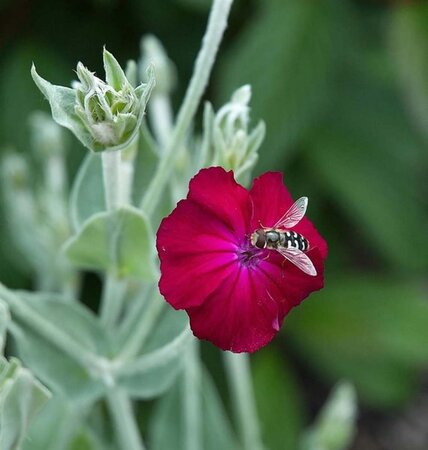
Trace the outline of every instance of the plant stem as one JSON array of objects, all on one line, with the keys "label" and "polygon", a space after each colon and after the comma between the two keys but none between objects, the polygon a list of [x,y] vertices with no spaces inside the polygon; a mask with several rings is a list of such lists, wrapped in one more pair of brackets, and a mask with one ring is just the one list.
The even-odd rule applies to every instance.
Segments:
[{"label": "plant stem", "polygon": [[152,330],[158,319],[160,314],[165,306],[165,302],[161,298],[158,292],[155,293],[143,316],[137,321],[133,332],[129,334],[129,337],[123,345],[123,348],[118,357],[122,360],[128,360],[133,358],[138,355],[139,351]]},{"label": "plant stem", "polygon": [[145,449],[135,418],[130,399],[120,388],[114,387],[107,393],[107,401],[111,417],[112,418],[118,442],[122,450],[143,450]]},{"label": "plant stem", "polygon": [[214,0],[208,22],[207,30],[203,39],[202,47],[197,57],[195,64],[194,72],[190,82],[183,102],[179,112],[174,130],[155,174],[142,200],[141,207],[150,217],[153,214],[165,186],[168,181],[174,167],[174,163],[177,151],[181,146],[197,109],[199,103],[208,81],[223,34],[227,24],[227,20],[233,0]]},{"label": "plant stem", "polygon": [[122,301],[126,291],[127,285],[125,280],[120,280],[113,274],[106,274],[104,283],[100,314],[102,323],[110,328],[115,326],[121,311]]},{"label": "plant stem", "polygon": [[199,346],[195,338],[188,347],[185,355],[184,368],[182,377],[183,411],[185,427],[184,438],[184,448],[187,450],[199,450],[203,448],[202,439],[202,427],[201,416],[202,412],[201,395],[201,372],[199,356]]},{"label": "plant stem", "polygon": [[244,450],[262,450],[263,446],[261,440],[259,426],[253,392],[251,379],[251,375],[248,354],[235,354],[228,352],[224,352],[224,359],[228,377],[229,384],[233,399],[233,407],[236,420],[238,427],[242,445]]},{"label": "plant stem", "polygon": [[122,192],[121,181],[121,151],[105,151],[101,153],[102,160],[103,176],[106,207],[108,211],[116,209],[120,206],[122,197],[121,190]]}]

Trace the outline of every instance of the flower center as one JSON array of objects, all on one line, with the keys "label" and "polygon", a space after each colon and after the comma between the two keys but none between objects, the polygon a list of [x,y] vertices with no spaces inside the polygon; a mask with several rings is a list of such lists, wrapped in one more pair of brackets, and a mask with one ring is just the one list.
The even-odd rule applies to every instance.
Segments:
[{"label": "flower center", "polygon": [[248,239],[237,249],[237,255],[239,263],[247,267],[251,268],[257,266],[261,258],[263,251],[252,245]]}]

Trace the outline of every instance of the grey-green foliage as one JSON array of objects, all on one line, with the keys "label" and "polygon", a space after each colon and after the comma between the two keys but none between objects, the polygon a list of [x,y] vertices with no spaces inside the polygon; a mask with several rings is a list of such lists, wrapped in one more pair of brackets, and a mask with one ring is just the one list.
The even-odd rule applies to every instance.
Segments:
[{"label": "grey-green foliage", "polygon": [[168,308],[156,323],[156,327],[142,347],[138,357],[123,367],[118,374],[118,381],[133,398],[148,399],[156,397],[168,390],[182,369],[184,360],[183,354],[189,343],[191,336],[186,315]]},{"label": "grey-green foliage", "polygon": [[29,430],[28,437],[25,442],[24,450],[110,450],[109,439],[112,437],[104,433],[102,437],[92,429],[88,421],[88,410],[81,408],[77,409],[62,396],[57,394],[51,398],[49,402],[34,419]]},{"label": "grey-green foliage", "polygon": [[344,450],[348,449],[352,441],[356,431],[356,418],[357,410],[355,390],[351,384],[343,382],[336,386],[333,392],[324,406],[315,423],[305,434],[302,440],[301,450]]},{"label": "grey-green foliage", "polygon": [[[184,406],[183,390],[178,382],[158,403],[151,419],[149,430],[149,442],[152,449],[157,450],[171,449],[178,450],[187,450],[185,443],[186,437]],[[200,386],[194,386],[201,400],[200,420],[199,424],[204,450],[216,450],[220,449],[235,450],[239,448],[230,426],[215,386],[207,373],[203,372]]]},{"label": "grey-green foliage", "polygon": [[28,370],[22,367],[20,362],[16,358],[12,358],[9,362],[2,356],[0,359],[0,448],[3,450],[20,450],[26,436],[28,426],[34,416],[50,397],[50,393],[43,385],[38,382]]},{"label": "grey-green foliage", "polygon": [[65,300],[57,295],[49,294],[34,294],[21,291],[14,294],[20,302],[24,302],[34,318],[33,322],[28,322],[16,317],[11,328],[12,334],[17,344],[18,354],[23,360],[40,379],[55,392],[59,392],[76,405],[89,404],[99,398],[105,391],[105,386],[102,380],[94,374],[90,372],[55,343],[46,338],[39,325],[35,324],[39,317],[58,330],[71,343],[77,343],[83,351],[88,351],[95,355],[109,357],[111,353],[111,345],[109,337],[96,318],[87,308],[78,303]]},{"label": "grey-green foliage", "polygon": [[156,274],[154,259],[154,249],[152,243],[153,232],[147,219],[143,213],[135,208],[129,206],[110,212],[102,212],[94,215],[84,223],[78,233],[65,244],[65,253],[69,260],[78,267],[86,269],[99,270],[105,270],[120,277],[136,277],[145,280],[153,280]]}]

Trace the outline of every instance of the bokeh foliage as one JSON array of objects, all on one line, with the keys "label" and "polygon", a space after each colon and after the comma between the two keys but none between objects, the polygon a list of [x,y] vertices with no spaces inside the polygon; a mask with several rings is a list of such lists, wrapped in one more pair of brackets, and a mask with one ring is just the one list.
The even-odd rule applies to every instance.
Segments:
[{"label": "bokeh foliage", "polygon": [[[428,8],[425,2],[385,3],[342,0],[237,0],[208,95],[217,109],[240,84],[251,83],[253,91],[252,118],[267,122],[267,138],[261,150],[257,172],[282,169],[287,184],[295,196],[306,195],[311,199],[308,214],[328,241],[330,250],[325,289],[292,313],[277,341],[254,358],[255,385],[266,441],[272,449],[281,449],[284,441],[293,448],[311,410],[303,395],[305,384],[296,382],[301,371],[317,380],[325,388],[342,377],[355,383],[362,403],[383,411],[404,406],[417,392],[421,375],[428,364],[428,302],[425,283],[428,266],[428,209],[426,175],[428,165]],[[67,84],[74,75],[71,70],[79,60],[101,72],[99,54],[104,43],[122,61],[137,56],[140,35],[151,32],[161,39],[178,68],[177,100],[185,88],[204,27],[209,2],[200,0],[98,0],[29,2],[24,0],[2,2],[1,18],[0,133],[2,154],[12,148],[24,153],[29,151],[27,117],[34,109],[49,109],[32,82],[29,71],[32,60],[53,82]],[[0,209],[0,280],[12,287],[25,287],[30,283],[28,266],[7,237],[7,219]],[[69,135],[69,173],[74,173],[85,152]],[[167,420],[168,406],[162,405],[157,412]],[[34,161],[34,177],[41,167]]]}]

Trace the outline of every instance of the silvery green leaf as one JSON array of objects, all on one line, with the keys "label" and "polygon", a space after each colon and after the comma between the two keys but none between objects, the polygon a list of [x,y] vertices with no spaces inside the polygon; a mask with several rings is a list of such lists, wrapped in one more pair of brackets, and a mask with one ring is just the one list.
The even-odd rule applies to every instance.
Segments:
[{"label": "silvery green leaf", "polygon": [[51,109],[53,119],[60,125],[70,130],[79,140],[84,146],[94,151],[99,151],[101,148],[94,142],[93,138],[75,111],[76,99],[76,91],[71,88],[54,85],[44,79],[38,74],[34,65],[32,65],[31,74],[35,83],[49,102]]},{"label": "silvery green leaf", "polygon": [[[61,393],[72,403],[80,405],[93,402],[102,395],[105,389],[104,383],[95,374],[91,373],[67,354],[45,338],[35,327],[23,322],[17,316],[10,328],[18,349],[18,356],[30,367],[37,377],[45,383],[52,391]],[[109,357],[111,349],[109,338],[92,312],[77,302],[71,302],[53,294],[34,294],[22,291],[14,291],[15,295],[25,302],[26,307],[31,309],[35,317],[40,316],[47,320],[54,326],[60,328],[61,333],[67,335],[71,341],[81,345],[84,350],[100,356]]]},{"label": "silvery green leaf", "polygon": [[355,434],[357,414],[356,393],[354,387],[348,383],[342,382],[336,386],[311,429],[307,431],[302,440],[302,450],[346,450],[351,444]]},{"label": "silvery green leaf", "polygon": [[[152,445],[152,450],[163,450],[167,449],[182,450],[187,450],[184,440],[185,432],[184,425],[183,402],[182,391],[179,383],[176,383],[170,391],[159,400],[153,413],[151,419],[149,426],[149,438]],[[201,428],[203,447],[204,450],[217,450],[221,449],[236,450],[240,448],[237,443],[228,418],[214,384],[208,374],[204,372],[202,378],[201,386],[199,386],[198,393],[201,397]]]},{"label": "silvery green leaf", "polygon": [[54,395],[33,422],[29,430],[28,437],[24,446],[24,450],[66,450],[69,444],[76,426],[76,418],[72,408],[62,396],[58,395]]},{"label": "silvery green leaf", "polygon": [[183,356],[192,336],[190,330],[186,313],[168,308],[162,316],[141,351],[141,355],[134,360],[127,363],[119,370],[117,378],[118,382],[131,396],[143,399],[153,398],[162,394],[170,387],[182,369]]},{"label": "silvery green leaf", "polygon": [[3,356],[0,359],[0,448],[3,450],[20,450],[23,443],[26,437],[28,426],[34,416],[50,397],[50,393],[43,385],[38,382],[28,370],[23,368],[18,360],[13,358],[8,362]]},{"label": "silvery green leaf", "polygon": [[70,197],[70,215],[73,227],[75,231],[79,230],[85,221],[95,214],[105,210],[106,208],[105,201],[105,197],[103,185],[103,177],[101,157],[97,154],[89,153],[85,158],[79,169],[73,184]]},{"label": "silvery green leaf", "polygon": [[157,274],[154,261],[154,247],[153,234],[149,222],[142,212],[132,207],[127,206],[114,211],[98,213],[85,222],[76,236],[72,237],[66,244],[64,250],[71,263],[82,268],[96,270],[105,270],[115,274],[120,277],[133,277],[145,280],[153,280]]},{"label": "silvery green leaf", "polygon": [[85,423],[87,419],[86,411],[81,408],[76,408],[63,397],[59,395],[55,395],[37,416],[31,426],[23,450],[105,450],[108,448],[103,441],[101,444],[98,439]]}]

